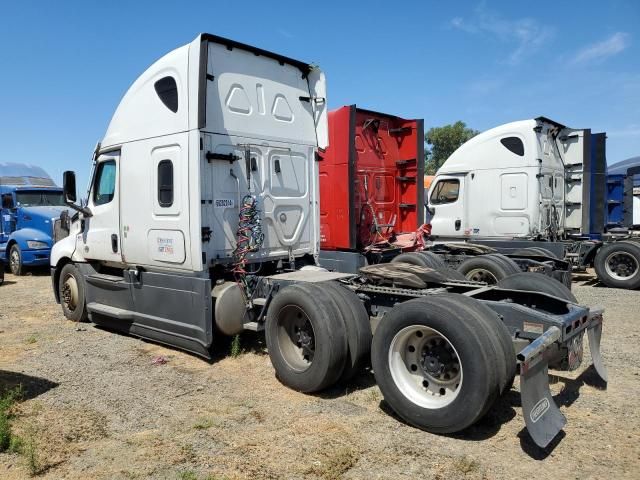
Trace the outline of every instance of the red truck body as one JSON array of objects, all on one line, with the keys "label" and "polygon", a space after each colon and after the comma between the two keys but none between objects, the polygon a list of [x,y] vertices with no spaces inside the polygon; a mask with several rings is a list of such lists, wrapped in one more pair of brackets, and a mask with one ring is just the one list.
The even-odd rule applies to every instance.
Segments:
[{"label": "red truck body", "polygon": [[353,104],[329,112],[329,146],[320,165],[320,219],[321,249],[326,250],[363,251],[375,244],[391,242],[400,234],[415,232],[424,221],[424,120],[405,119],[390,115],[358,108]]}]

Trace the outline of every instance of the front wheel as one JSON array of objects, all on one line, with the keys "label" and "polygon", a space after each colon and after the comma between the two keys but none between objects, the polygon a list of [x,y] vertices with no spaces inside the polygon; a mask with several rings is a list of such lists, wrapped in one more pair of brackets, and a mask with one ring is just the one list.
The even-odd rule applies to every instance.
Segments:
[{"label": "front wheel", "polygon": [[24,274],[24,266],[22,260],[22,256],[21,251],[18,245],[14,243],[11,247],[9,255],[9,264],[11,272],[16,276],[20,276]]},{"label": "front wheel", "polygon": [[68,319],[76,322],[87,321],[88,315],[86,308],[85,285],[80,273],[73,263],[68,263],[62,269],[58,285],[58,292],[64,316]]}]

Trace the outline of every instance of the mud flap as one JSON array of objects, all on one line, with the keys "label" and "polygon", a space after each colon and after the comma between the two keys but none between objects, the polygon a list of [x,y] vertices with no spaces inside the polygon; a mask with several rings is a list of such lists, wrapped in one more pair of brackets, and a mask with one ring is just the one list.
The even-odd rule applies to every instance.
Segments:
[{"label": "mud flap", "polygon": [[594,367],[599,376],[606,382],[608,381],[608,374],[601,355],[600,346],[602,331],[602,310],[596,310],[592,312],[591,323],[587,330],[589,343],[589,347],[591,354]]},{"label": "mud flap", "polygon": [[566,419],[556,405],[550,390],[548,380],[548,360],[545,355],[548,348],[560,338],[562,332],[556,327],[551,327],[516,356],[520,362],[520,378],[521,400],[527,429],[534,442],[542,448],[546,447],[562,429],[566,423]]}]

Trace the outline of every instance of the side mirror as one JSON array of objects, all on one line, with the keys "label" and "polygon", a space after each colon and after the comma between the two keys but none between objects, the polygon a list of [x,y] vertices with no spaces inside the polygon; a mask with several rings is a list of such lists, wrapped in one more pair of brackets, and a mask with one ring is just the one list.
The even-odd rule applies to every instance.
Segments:
[{"label": "side mirror", "polygon": [[13,200],[13,198],[11,194],[5,194],[3,195],[2,196],[2,208],[5,209],[13,209],[15,206]]},{"label": "side mirror", "polygon": [[76,204],[77,199],[76,190],[76,182],[75,173],[72,171],[65,171],[63,174],[63,193],[66,204],[71,208],[77,211],[82,213],[84,216],[88,217],[92,216],[92,212],[87,207],[83,207]]},{"label": "side mirror", "polygon": [[71,203],[75,203],[77,199],[76,190],[76,183],[75,172],[71,171],[65,171],[63,174],[63,191],[66,202]]}]

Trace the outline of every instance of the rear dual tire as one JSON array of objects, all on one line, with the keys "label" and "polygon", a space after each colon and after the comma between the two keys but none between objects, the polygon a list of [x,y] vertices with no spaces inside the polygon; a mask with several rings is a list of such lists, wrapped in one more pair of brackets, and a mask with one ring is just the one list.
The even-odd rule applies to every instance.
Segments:
[{"label": "rear dual tire", "polygon": [[[511,372],[515,373],[515,356],[512,345],[508,355],[502,341],[509,334],[496,315],[474,299],[454,294],[443,294],[427,298],[410,300],[394,307],[377,328],[372,345],[372,364],[377,382],[387,403],[399,416],[412,425],[434,433],[450,433],[460,431],[478,421],[492,405],[497,395],[509,385]],[[496,335],[495,324],[505,329]]]},{"label": "rear dual tire", "polygon": [[597,276],[607,287],[630,289],[636,289],[640,288],[640,243],[632,240],[622,240],[604,245],[598,251],[594,260],[594,265]]},{"label": "rear dual tire", "polygon": [[413,265],[422,266],[436,270],[441,269],[446,267],[445,262],[436,254],[426,251],[422,251],[420,252],[412,252],[402,253],[398,255],[391,260],[391,263],[407,263]]},{"label": "rear dual tire", "polygon": [[553,278],[537,272],[520,272],[499,281],[497,286],[506,289],[531,291],[543,293],[558,297],[573,303],[578,303],[577,299],[570,289],[566,287],[563,283]]},{"label": "rear dual tire", "polygon": [[511,275],[521,272],[519,265],[507,256],[500,254],[495,253],[483,255],[475,256],[462,262],[457,270],[465,276],[467,280],[487,283],[488,284],[495,284],[499,281]]},{"label": "rear dual tire", "polygon": [[361,302],[354,293],[333,282],[326,282],[321,284],[305,283],[296,284],[285,287],[275,296],[268,310],[265,331],[267,346],[272,364],[280,381],[292,389],[308,393],[319,391],[341,381],[348,381],[366,365],[371,342],[371,333],[368,314]]}]

